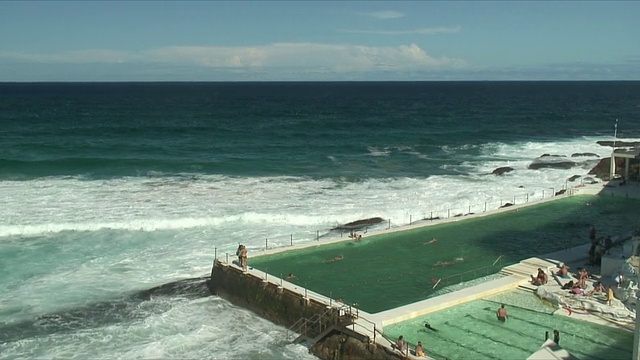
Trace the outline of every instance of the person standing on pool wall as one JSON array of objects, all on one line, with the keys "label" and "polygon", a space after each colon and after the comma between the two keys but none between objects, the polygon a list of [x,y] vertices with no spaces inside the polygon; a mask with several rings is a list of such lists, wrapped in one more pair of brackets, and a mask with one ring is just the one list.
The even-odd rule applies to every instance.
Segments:
[{"label": "person standing on pool wall", "polygon": [[502,304],[500,308],[497,310],[496,314],[498,321],[499,321],[504,323],[508,317],[507,311],[504,304]]}]

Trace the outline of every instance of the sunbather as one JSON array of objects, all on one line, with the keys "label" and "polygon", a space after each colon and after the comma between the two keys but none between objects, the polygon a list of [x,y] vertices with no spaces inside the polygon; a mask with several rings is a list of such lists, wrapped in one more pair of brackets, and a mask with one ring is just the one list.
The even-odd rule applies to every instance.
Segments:
[{"label": "sunbather", "polygon": [[531,279],[531,283],[534,285],[543,285],[547,283],[548,279],[548,278],[545,272],[540,268],[538,268],[538,272],[535,278],[532,274]]}]

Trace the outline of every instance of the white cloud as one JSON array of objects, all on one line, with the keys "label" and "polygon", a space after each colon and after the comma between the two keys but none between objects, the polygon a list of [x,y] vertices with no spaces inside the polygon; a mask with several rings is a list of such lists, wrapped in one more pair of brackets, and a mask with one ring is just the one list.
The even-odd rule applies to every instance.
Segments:
[{"label": "white cloud", "polygon": [[405,14],[397,11],[389,10],[385,10],[387,11],[382,11],[365,13],[364,15],[367,16],[382,20],[393,19],[401,18],[405,16]]},{"label": "white cloud", "polygon": [[442,27],[424,28],[405,30],[342,30],[342,32],[353,33],[367,34],[386,35],[432,35],[450,33],[458,33],[462,29],[458,26],[455,27]]},{"label": "white cloud", "polygon": [[414,70],[439,67],[458,67],[466,65],[463,60],[444,57],[434,57],[429,55],[416,44],[404,45],[393,47],[380,47],[334,44],[304,43],[278,43],[253,47],[217,47],[195,46],[175,46],[132,52],[105,50],[90,50],[48,54],[16,53],[0,52],[0,60],[17,60],[21,62],[64,64],[87,64],[92,63],[115,64],[147,64],[160,63],[169,65],[190,66],[198,68],[239,69],[262,69],[289,67],[309,71],[336,72],[340,73],[349,71],[360,72],[379,69]]}]

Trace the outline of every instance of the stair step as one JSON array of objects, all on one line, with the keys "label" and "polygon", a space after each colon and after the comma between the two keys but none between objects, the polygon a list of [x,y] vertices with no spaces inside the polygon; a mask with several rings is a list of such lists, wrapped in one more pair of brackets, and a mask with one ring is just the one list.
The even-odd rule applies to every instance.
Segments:
[{"label": "stair step", "polygon": [[519,266],[511,266],[513,267],[508,267],[503,269],[503,270],[508,272],[520,274],[530,276],[528,275],[533,275],[537,272],[537,268],[535,269]]},{"label": "stair step", "polygon": [[538,286],[533,285],[529,283],[518,284],[518,288],[534,292],[537,290]]}]

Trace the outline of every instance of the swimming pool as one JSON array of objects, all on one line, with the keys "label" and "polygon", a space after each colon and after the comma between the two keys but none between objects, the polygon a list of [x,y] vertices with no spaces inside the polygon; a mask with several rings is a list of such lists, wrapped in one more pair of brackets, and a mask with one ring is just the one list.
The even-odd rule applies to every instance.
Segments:
[{"label": "swimming pool", "polygon": [[[250,253],[249,265],[276,276],[292,273],[297,277],[291,282],[335,299],[342,299],[349,304],[356,303],[370,314],[433,297],[446,290],[447,286],[497,273],[502,267],[536,255],[548,253],[587,243],[589,230],[592,225],[599,229],[599,233],[617,235],[637,228],[640,217],[640,201],[606,196],[579,195],[492,215],[433,225],[405,231],[366,236],[360,241],[347,241],[295,250],[252,258]],[[438,279],[446,279],[434,288]],[[338,256],[341,261],[330,261]]]},{"label": "swimming pool", "polygon": [[[628,359],[632,357],[633,333],[623,330],[551,314],[555,309],[531,293],[515,290],[481,300],[472,301],[437,312],[385,327],[384,332],[385,336],[395,339],[401,335],[414,347],[417,341],[422,341],[428,355],[438,359],[525,359],[539,349],[545,338],[545,331],[549,332],[552,339],[554,329],[560,330],[560,345],[575,356],[583,360],[592,359]],[[497,322],[495,312],[504,302],[510,318],[504,323]],[[424,323],[429,323],[437,332],[425,328]]]}]

